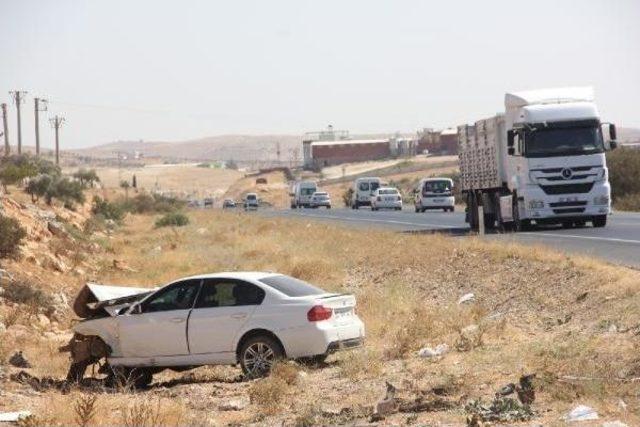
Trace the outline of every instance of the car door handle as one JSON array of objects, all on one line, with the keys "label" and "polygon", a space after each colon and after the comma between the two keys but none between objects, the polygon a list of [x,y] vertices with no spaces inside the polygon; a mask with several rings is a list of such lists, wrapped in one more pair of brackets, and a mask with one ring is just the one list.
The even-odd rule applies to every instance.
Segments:
[{"label": "car door handle", "polygon": [[243,319],[247,317],[247,314],[243,313],[236,313],[231,315],[231,317],[235,319]]},{"label": "car door handle", "polygon": [[185,321],[185,319],[183,318],[174,318],[170,319],[172,321],[170,322],[177,323],[181,323]]}]

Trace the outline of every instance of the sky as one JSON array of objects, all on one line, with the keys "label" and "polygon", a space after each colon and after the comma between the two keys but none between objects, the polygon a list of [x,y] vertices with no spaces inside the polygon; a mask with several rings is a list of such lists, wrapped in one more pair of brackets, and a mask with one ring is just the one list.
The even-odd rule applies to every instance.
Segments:
[{"label": "sky", "polygon": [[561,0],[515,1],[319,0],[220,1],[170,0],[0,0],[0,102],[9,103],[10,138],[16,144],[16,114],[9,90],[28,90],[22,116],[23,145],[34,145],[33,96],[48,98],[50,111],[41,114],[41,138],[43,147],[53,146],[53,133],[47,119],[58,113],[67,119],[61,131],[62,148],[79,148],[120,140],[174,141],[224,134],[300,134],[330,125],[356,133],[413,132],[424,127],[442,128],[475,121],[502,110],[505,91],[564,86],[593,85],[602,119],[627,127],[640,127],[640,0]]}]

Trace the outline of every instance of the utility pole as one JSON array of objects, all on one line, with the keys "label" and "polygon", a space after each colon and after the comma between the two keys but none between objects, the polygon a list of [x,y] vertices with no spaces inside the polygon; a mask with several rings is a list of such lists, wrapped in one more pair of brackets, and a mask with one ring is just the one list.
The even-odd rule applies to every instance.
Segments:
[{"label": "utility pole", "polygon": [[8,130],[7,109],[7,104],[2,102],[1,106],[2,110],[3,124],[4,136],[5,146],[4,155],[9,157],[10,151],[9,139]]},{"label": "utility pole", "polygon": [[59,130],[60,126],[64,123],[65,119],[63,117],[56,115],[55,117],[50,119],[50,122],[52,126],[55,130],[55,151],[56,165],[59,165]]},{"label": "utility pole", "polygon": [[39,112],[43,111],[47,111],[47,100],[45,99],[35,97],[34,100],[35,124],[35,144],[36,156],[40,156],[39,120]]},{"label": "utility pole", "polygon": [[18,140],[17,153],[20,154],[22,153],[21,124],[21,112],[20,108],[21,104],[24,100],[23,96],[28,92],[24,91],[17,90],[9,92],[13,98],[16,106],[17,112],[17,130]]}]

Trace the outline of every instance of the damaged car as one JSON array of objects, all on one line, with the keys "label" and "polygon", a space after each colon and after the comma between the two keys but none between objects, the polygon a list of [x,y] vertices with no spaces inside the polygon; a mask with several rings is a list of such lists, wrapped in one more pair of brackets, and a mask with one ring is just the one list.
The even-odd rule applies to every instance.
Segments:
[{"label": "damaged car", "polygon": [[71,352],[72,363],[67,376],[69,381],[80,381],[89,366],[98,363],[102,372],[112,379],[124,378],[139,387],[150,383],[154,373],[167,369],[181,371],[204,365],[240,365],[245,376],[254,377],[266,375],[275,361],[283,358],[321,361],[335,351],[362,346],[365,334],[364,325],[355,312],[356,300],[354,295],[331,293],[301,280],[281,274],[256,272],[237,272],[200,275],[184,278],[157,289],[121,287],[87,284],[80,292],[74,302],[74,312],[83,319],[74,326],[74,337],[60,350]]}]

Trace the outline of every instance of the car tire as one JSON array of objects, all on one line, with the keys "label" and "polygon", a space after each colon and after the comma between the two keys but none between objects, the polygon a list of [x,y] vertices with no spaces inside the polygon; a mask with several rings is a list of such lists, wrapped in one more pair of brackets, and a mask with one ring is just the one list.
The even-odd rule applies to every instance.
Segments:
[{"label": "car tire", "polygon": [[607,216],[605,215],[599,215],[594,217],[593,216],[592,222],[593,226],[597,228],[605,227],[607,222]]},{"label": "car tire", "polygon": [[274,363],[284,357],[284,351],[280,343],[273,338],[267,335],[257,335],[246,340],[242,345],[239,353],[240,365],[245,376],[253,378],[262,377],[268,375],[270,370]]}]

